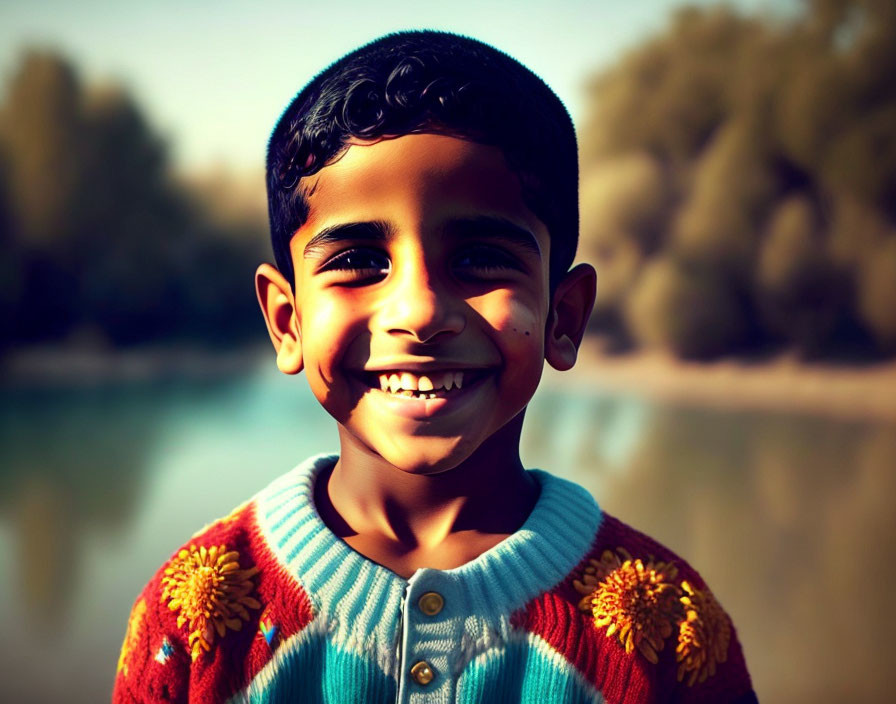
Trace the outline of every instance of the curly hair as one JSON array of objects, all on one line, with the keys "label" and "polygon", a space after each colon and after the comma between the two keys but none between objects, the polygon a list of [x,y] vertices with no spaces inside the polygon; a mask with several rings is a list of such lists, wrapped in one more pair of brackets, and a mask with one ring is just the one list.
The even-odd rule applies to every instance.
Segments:
[{"label": "curly hair", "polygon": [[551,283],[556,283],[574,260],[578,237],[578,170],[576,136],[572,122],[562,102],[538,76],[503,52],[471,38],[437,31],[410,31],[386,35],[350,53],[329,66],[302,89],[281,115],[269,139],[266,172],[271,237],[277,266],[291,283],[296,279],[288,245],[293,234],[307,220],[309,208],[301,180],[316,173],[344,151],[352,138],[371,139],[426,132],[448,134],[500,148],[510,169],[519,177],[524,202],[547,227],[551,236]]}]

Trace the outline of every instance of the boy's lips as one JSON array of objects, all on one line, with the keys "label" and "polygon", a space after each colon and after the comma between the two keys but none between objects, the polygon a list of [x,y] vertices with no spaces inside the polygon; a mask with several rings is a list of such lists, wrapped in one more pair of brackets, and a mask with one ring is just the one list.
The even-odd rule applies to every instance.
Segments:
[{"label": "boy's lips", "polygon": [[358,377],[376,399],[382,402],[394,413],[412,419],[424,419],[456,410],[475,393],[482,383],[494,370],[489,368],[435,367],[409,365],[384,369],[365,369]]}]

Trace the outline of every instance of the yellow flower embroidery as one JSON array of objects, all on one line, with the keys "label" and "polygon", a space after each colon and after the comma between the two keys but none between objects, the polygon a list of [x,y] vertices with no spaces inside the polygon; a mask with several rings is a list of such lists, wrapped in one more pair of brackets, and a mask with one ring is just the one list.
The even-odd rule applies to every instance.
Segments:
[{"label": "yellow flower embroidery", "polygon": [[217,633],[217,637],[223,637],[228,629],[239,631],[243,621],[249,621],[248,608],[258,609],[262,605],[250,595],[254,587],[250,579],[258,572],[257,568],[240,569],[238,551],[227,551],[224,545],[209,547],[191,545],[180,551],[169,567],[165,569],[162,580],[163,588],[161,598],[162,603],[168,602],[168,608],[178,612],[177,627],[188,626],[192,661],[196,660],[203,651],[209,651]]},{"label": "yellow flower embroidery", "polygon": [[[605,550],[600,560],[589,559],[589,564],[585,568],[581,580],[574,580],[573,584],[577,591],[584,595],[578,604],[578,608],[583,611],[592,611],[591,598],[594,592],[607,575],[621,564],[617,555],[611,551]],[[627,559],[631,557],[623,548],[619,548],[617,552]]]},{"label": "yellow flower embroidery", "polygon": [[677,577],[677,568],[669,563],[635,559],[621,547],[617,552],[605,551],[600,560],[591,560],[582,579],[573,582],[575,588],[586,596],[579,603],[580,609],[592,612],[595,626],[600,629],[606,627],[606,636],[611,638],[615,635],[629,654],[636,649],[653,664],[658,662],[658,652],[664,647],[664,639],[670,636],[682,613],[679,589],[671,582]]},{"label": "yellow flower embroidery", "polygon": [[140,599],[134,606],[130,615],[124,640],[122,646],[117,666],[117,673],[123,672],[124,676],[128,676],[128,660],[131,653],[136,646],[147,608],[146,600]]},{"label": "yellow flower embroidery", "polygon": [[686,580],[681,585],[684,594],[679,598],[684,607],[685,616],[679,625],[678,645],[676,651],[679,663],[678,680],[682,681],[689,672],[687,685],[691,686],[696,682],[702,682],[715,673],[717,664],[725,662],[727,658],[731,631],[729,622],[725,612],[708,589],[704,591],[694,589]]}]

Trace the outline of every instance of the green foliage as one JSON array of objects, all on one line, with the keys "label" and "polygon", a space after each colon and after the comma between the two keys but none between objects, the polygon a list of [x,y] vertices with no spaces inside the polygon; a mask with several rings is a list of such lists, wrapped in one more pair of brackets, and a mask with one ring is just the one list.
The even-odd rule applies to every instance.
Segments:
[{"label": "green foliage", "polygon": [[[893,350],[891,287],[890,243],[896,222],[896,31],[896,4],[886,0],[813,0],[788,21],[770,17],[745,17],[726,7],[681,10],[664,33],[636,50],[591,83],[592,111],[582,135],[582,252],[593,258],[605,288],[597,309],[603,319],[616,310],[637,339],[684,353],[683,331],[714,343],[694,342],[693,349],[737,350],[719,347],[722,340],[739,341],[731,330],[750,330],[755,347],[779,340],[811,355],[839,349],[837,335],[849,330]],[[694,271],[701,286],[714,288],[719,301],[739,301],[728,313],[741,316],[736,325],[727,320],[718,334],[693,328],[692,319],[710,324],[716,317],[662,306],[655,299],[664,291],[682,305],[693,304]],[[648,164],[664,183],[658,185],[642,175],[640,185],[607,187],[608,172],[631,161]],[[663,316],[644,312],[663,308]],[[641,222],[651,223],[646,237]]]},{"label": "green foliage", "polygon": [[210,337],[235,341],[257,326],[251,273],[266,239],[263,221],[237,225],[209,217],[194,194],[173,179],[164,142],[149,127],[138,104],[120,87],[84,88],[70,64],[52,53],[28,52],[8,86],[0,115],[0,162],[3,166],[0,211],[4,249],[10,253],[0,271],[0,302],[12,323],[4,329],[5,344],[60,341],[87,333],[113,344],[130,344],[188,338],[209,341]]},{"label": "green foliage", "polygon": [[742,312],[723,279],[711,269],[704,266],[689,264],[669,256],[660,256],[649,261],[626,303],[626,314],[635,339],[644,346],[668,350],[683,358],[704,359],[714,357],[737,346],[742,340],[745,332]]},{"label": "green foliage", "polygon": [[615,308],[624,299],[636,277],[645,256],[655,248],[666,212],[669,197],[666,179],[658,162],[645,153],[632,153],[627,155],[601,162],[589,175],[580,197],[582,208],[582,243],[580,254],[584,259],[594,262],[601,272],[596,303],[597,310]]},{"label": "green foliage", "polygon": [[80,107],[81,88],[72,68],[56,56],[42,53],[31,53],[26,57],[20,70],[9,85],[0,124],[7,180],[7,193],[12,205],[19,241],[24,244],[50,249],[72,238],[73,224],[70,214],[79,202],[86,127]]},{"label": "green foliage", "polygon": [[754,258],[759,233],[755,230],[755,224],[768,208],[774,188],[771,170],[763,156],[759,137],[750,125],[736,121],[730,121],[720,127],[695,161],[693,179],[675,216],[670,245],[678,252],[693,260],[719,267],[721,274],[736,275],[747,269]]},{"label": "green foliage", "polygon": [[786,199],[772,215],[771,223],[763,241],[756,271],[757,298],[763,321],[770,331],[789,341],[802,352],[812,354],[823,348],[834,330],[846,302],[847,293],[839,272],[819,240],[819,220],[812,203],[804,195]]},{"label": "green foliage", "polygon": [[731,86],[746,63],[741,57],[761,37],[762,25],[744,20],[725,9],[717,8],[706,11],[689,8],[680,11],[667,32],[623,59],[617,67],[594,80],[590,86],[594,106],[583,136],[583,155],[587,161],[644,147],[665,161],[687,161],[706,141],[729,112],[732,99]]},{"label": "green foliage", "polygon": [[870,328],[876,340],[882,348],[891,351],[896,351],[896,232],[892,232],[876,253],[868,258],[864,265],[863,275],[860,281],[860,311],[863,319]]}]

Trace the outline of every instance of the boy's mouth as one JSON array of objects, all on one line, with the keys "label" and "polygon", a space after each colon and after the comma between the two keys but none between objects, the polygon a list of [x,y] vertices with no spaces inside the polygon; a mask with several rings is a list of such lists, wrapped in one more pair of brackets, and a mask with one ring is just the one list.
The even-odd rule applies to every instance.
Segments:
[{"label": "boy's mouth", "polygon": [[469,385],[486,374],[486,370],[440,370],[424,374],[402,370],[394,370],[383,372],[372,372],[364,374],[368,385],[390,395],[421,399],[443,398],[456,393],[463,388],[465,384]]}]

